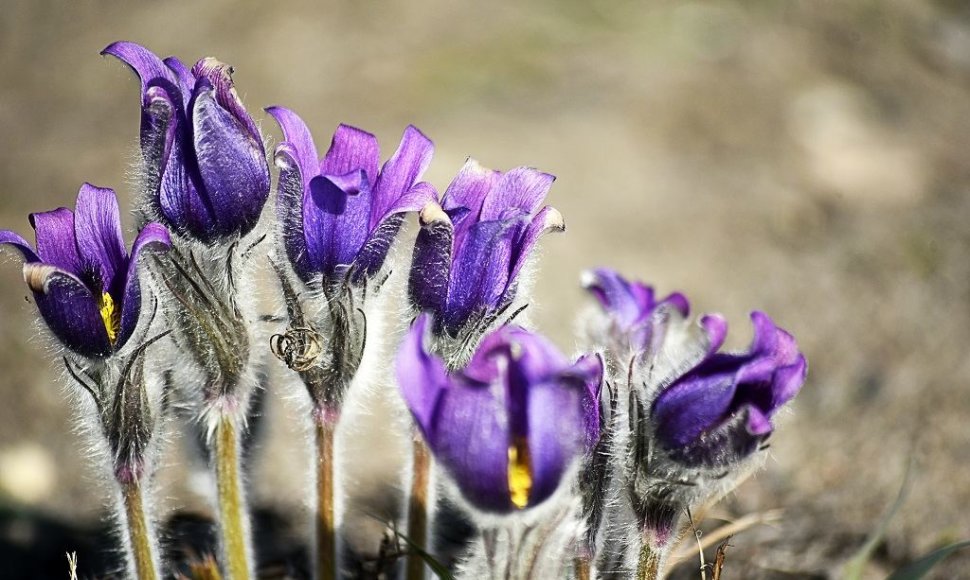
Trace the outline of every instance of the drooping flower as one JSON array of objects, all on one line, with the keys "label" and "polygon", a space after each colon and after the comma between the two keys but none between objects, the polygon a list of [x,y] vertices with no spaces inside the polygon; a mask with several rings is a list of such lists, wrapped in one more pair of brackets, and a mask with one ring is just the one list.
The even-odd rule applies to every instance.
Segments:
[{"label": "drooping flower", "polygon": [[431,312],[435,317],[435,334],[445,331],[454,337],[470,324],[491,318],[511,303],[515,296],[520,274],[541,235],[549,231],[565,229],[562,216],[555,208],[541,205],[554,180],[554,176],[526,167],[519,167],[504,173],[487,169],[470,159],[447,188],[440,206],[434,202],[423,208],[420,215],[422,227],[415,245],[409,284],[409,299],[418,310]]},{"label": "drooping flower", "polygon": [[599,427],[599,392],[603,371],[602,362],[595,356],[584,356],[572,365],[547,339],[518,327],[504,326],[486,336],[465,368],[448,373],[442,360],[428,351],[430,317],[426,313],[418,318],[404,341],[396,361],[397,376],[404,397],[429,448],[471,505],[485,512],[508,513],[538,505],[551,496],[574,461],[589,449]]},{"label": "drooping flower", "polygon": [[430,184],[419,181],[430,162],[433,152],[433,143],[412,125],[408,127],[395,154],[378,170],[380,151],[376,136],[347,125],[338,126],[326,155],[320,160],[313,140],[305,124],[294,112],[282,107],[272,107],[266,110],[278,121],[285,139],[276,149],[275,157],[280,173],[278,212],[285,251],[297,275],[306,283],[321,275],[326,282],[340,280],[349,275],[352,282],[359,283],[376,274],[381,268],[406,212],[417,211],[436,198],[436,192]]},{"label": "drooping flower", "polygon": [[700,362],[660,392],[651,405],[651,415],[657,439],[672,459],[690,466],[705,467],[718,467],[732,464],[752,454],[773,431],[772,416],[795,396],[803,384],[807,371],[807,363],[792,336],[776,326],[766,314],[755,310],[751,316],[755,331],[753,341],[746,352],[735,354],[717,352],[724,340],[727,330],[725,320],[715,316],[706,316],[702,323],[709,338],[707,353]]},{"label": "drooping flower", "polygon": [[84,357],[103,358],[122,348],[131,336],[137,324],[142,302],[138,273],[138,258],[142,250],[167,248],[170,244],[168,231],[158,223],[147,224],[138,234],[129,257],[125,249],[117,200],[114,191],[85,184],[80,187],[75,212],[65,208],[30,215],[30,222],[36,233],[36,253],[19,234],[6,230],[0,231],[0,244],[9,244],[20,251],[24,259],[24,279],[33,293],[40,313],[55,336],[68,348]]},{"label": "drooping flower", "polygon": [[613,270],[606,268],[599,268],[583,273],[582,286],[595,297],[605,316],[605,322],[596,332],[598,341],[607,344],[615,350],[629,351],[635,354],[658,349],[665,336],[667,318],[659,318],[675,313],[680,320],[689,316],[689,302],[683,294],[675,292],[660,300],[656,299],[653,287],[637,281],[629,281]]},{"label": "drooping flower", "polygon": [[163,60],[142,46],[129,42],[115,42],[101,52],[115,56],[130,66],[140,78],[142,99],[141,148],[150,182],[149,201],[155,214],[175,232],[208,244],[220,243],[248,233],[256,225],[270,190],[270,174],[261,135],[253,120],[245,110],[233,85],[231,67],[212,58],[200,59],[191,70],[174,56]]}]

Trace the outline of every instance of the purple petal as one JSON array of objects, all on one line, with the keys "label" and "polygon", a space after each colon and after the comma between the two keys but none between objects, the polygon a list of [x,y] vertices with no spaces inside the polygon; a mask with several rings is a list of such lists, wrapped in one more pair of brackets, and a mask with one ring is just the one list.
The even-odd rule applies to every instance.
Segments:
[{"label": "purple petal", "polygon": [[532,219],[513,247],[512,262],[512,268],[509,278],[509,285],[517,280],[519,274],[531,255],[534,248],[542,235],[551,232],[560,232],[565,231],[565,224],[561,213],[553,207],[547,206]]},{"label": "purple petal", "polygon": [[82,268],[82,264],[78,251],[75,236],[74,214],[68,208],[60,208],[50,211],[30,214],[29,219],[32,226],[35,230],[37,253],[41,260],[73,274],[79,274]]},{"label": "purple petal", "polygon": [[652,414],[656,423],[658,436],[668,448],[682,447],[691,443],[702,433],[718,424],[727,413],[729,409],[737,388],[733,373],[726,372],[711,375],[689,374],[660,393],[652,407]]},{"label": "purple petal", "polygon": [[187,103],[195,85],[196,80],[190,69],[179,59],[173,56],[164,59],[163,62],[174,74],[182,94],[182,102]]},{"label": "purple petal", "polygon": [[362,247],[358,252],[353,264],[354,272],[352,283],[361,284],[365,279],[375,276],[381,269],[392,245],[404,221],[404,217],[401,213],[387,217],[369,236]]},{"label": "purple petal", "polygon": [[506,290],[512,249],[508,233],[515,223],[506,221],[479,222],[471,227],[461,245],[455,249],[450,275],[447,305],[443,322],[446,328],[453,330],[461,327],[475,311],[494,308]]},{"label": "purple petal", "polygon": [[121,305],[121,319],[120,332],[115,345],[115,349],[120,349],[128,340],[136,328],[141,308],[141,296],[140,283],[138,275],[139,267],[139,258],[144,250],[153,251],[163,251],[169,249],[171,245],[169,232],[161,224],[153,222],[144,226],[135,239],[127,269]]},{"label": "purple petal", "polygon": [[23,258],[27,262],[38,262],[40,259],[26,240],[16,233],[9,230],[0,230],[0,244],[9,244],[19,251]]},{"label": "purple petal", "polygon": [[326,154],[319,164],[321,176],[342,175],[356,173],[363,170],[366,180],[360,180],[360,184],[367,184],[367,187],[358,187],[358,189],[371,190],[370,185],[375,183],[380,156],[380,151],[377,138],[372,134],[352,126],[340,124],[334,133],[330,147]]},{"label": "purple petal", "polygon": [[77,246],[81,260],[87,268],[93,269],[99,273],[102,292],[108,292],[114,296],[118,296],[126,273],[128,258],[124,243],[117,198],[113,189],[101,188],[85,183],[81,187],[77,198],[75,220]]},{"label": "purple petal", "polygon": [[217,229],[215,210],[201,194],[202,181],[197,164],[193,156],[185,151],[186,141],[177,135],[169,141],[170,150],[162,171],[158,201],[161,212],[173,229],[180,234],[194,237],[206,243],[218,238],[222,232]]},{"label": "purple petal", "polygon": [[601,394],[605,369],[603,358],[596,354],[591,354],[580,357],[573,366],[568,369],[567,376],[579,379],[585,387],[582,398],[586,450],[591,451],[599,439],[601,427],[600,421],[601,415]]},{"label": "purple petal", "polygon": [[511,170],[502,175],[484,200],[480,215],[481,220],[499,219],[508,208],[517,208],[530,215],[535,213],[539,208],[556,177],[527,167],[519,167]]},{"label": "purple petal", "polygon": [[[174,141],[177,137],[180,125],[185,123],[184,116],[178,105],[166,90],[158,86],[149,86],[146,95],[146,104],[142,111],[140,142],[143,158],[149,177],[153,181],[150,185],[150,191],[157,191],[160,185],[162,175],[170,157]],[[152,199],[153,203],[158,207],[158,200]]]},{"label": "purple petal", "polygon": [[441,399],[433,419],[434,431],[428,443],[437,459],[456,482],[464,497],[477,508],[487,512],[507,513],[513,510],[508,485],[508,473],[510,434],[505,405],[496,397],[494,389],[480,385],[454,384],[442,393]]},{"label": "purple petal", "polygon": [[284,142],[277,147],[276,156],[284,154],[295,162],[295,169],[299,171],[305,187],[308,187],[310,180],[319,174],[319,165],[317,151],[309,129],[299,116],[295,112],[283,107],[276,106],[265,109],[278,123],[284,135]]},{"label": "purple petal", "polygon": [[410,191],[430,164],[434,148],[432,142],[414,126],[408,126],[404,132],[400,145],[394,154],[384,165],[373,188],[373,199],[369,224],[373,227],[385,217],[401,196]]},{"label": "purple petal", "polygon": [[214,237],[247,234],[255,225],[269,194],[270,177],[263,147],[258,132],[253,132],[252,121],[247,125],[219,103],[211,85],[207,86],[201,79],[197,84],[193,107],[194,144],[200,173],[218,227]]},{"label": "purple petal", "polygon": [[428,327],[430,320],[429,315],[421,315],[415,321],[403,340],[395,360],[398,383],[403,397],[425,437],[430,439],[434,431],[432,421],[441,396],[449,383],[443,362],[427,352],[424,344],[428,337]]},{"label": "purple petal", "polygon": [[244,128],[249,137],[258,146],[261,158],[265,157],[265,152],[259,130],[251,117],[247,112],[238,96],[231,77],[232,67],[211,57],[200,59],[193,68],[191,73],[196,79],[203,78],[215,89],[215,98],[219,106],[230,113],[240,126]]},{"label": "purple petal", "polygon": [[708,339],[708,353],[714,353],[723,345],[727,332],[727,322],[720,314],[708,314],[701,317],[700,324]]},{"label": "purple petal", "polygon": [[440,314],[446,306],[451,265],[453,230],[452,223],[448,216],[437,203],[431,202],[424,207],[419,216],[421,227],[414,245],[408,288],[408,295],[411,302],[419,311],[429,311]]},{"label": "purple petal", "polygon": [[468,208],[476,220],[479,216],[484,201],[489,192],[501,176],[501,172],[488,169],[479,164],[476,160],[469,158],[448,187],[442,199],[442,205],[445,210],[450,210],[462,207]]},{"label": "purple petal", "polygon": [[27,263],[24,267],[24,279],[34,293],[36,303],[43,318],[54,335],[68,348],[84,357],[101,358],[111,355],[112,349],[105,326],[98,307],[99,301],[84,284],[70,273],[47,264]]},{"label": "purple petal", "polygon": [[584,422],[580,390],[554,381],[531,385],[528,398],[529,430],[528,436],[531,462],[532,488],[529,495],[529,505],[536,505],[551,496],[558,487],[564,474],[574,460],[583,453],[586,436],[583,429]]},{"label": "purple petal", "polygon": [[416,212],[420,211],[429,203],[436,202],[437,198],[437,193],[434,187],[430,184],[426,182],[418,182],[409,190],[395,200],[385,210],[385,214],[381,216],[378,222],[379,223],[389,218],[390,216],[402,214],[408,212]]},{"label": "purple petal", "polygon": [[324,273],[328,278],[334,277],[339,266],[350,266],[367,238],[368,233],[367,222],[370,205],[370,195],[350,195],[328,179],[321,176],[311,180],[309,195],[304,198],[303,216],[307,250],[310,263],[315,271]]},{"label": "purple petal", "polygon": [[286,254],[296,273],[304,282],[309,282],[313,277],[314,273],[309,257],[304,229],[304,197],[305,187],[296,157],[296,151],[286,143],[277,148],[276,163],[279,170],[277,193],[277,215],[279,223],[278,228]]},{"label": "purple petal", "polygon": [[[144,47],[132,42],[120,41],[109,45],[100,54],[105,55],[112,55],[131,67],[140,79],[142,95],[145,96],[149,85],[163,80],[163,86],[169,90],[178,88],[178,79],[159,57]],[[148,101],[146,99],[143,103],[147,105]]]}]

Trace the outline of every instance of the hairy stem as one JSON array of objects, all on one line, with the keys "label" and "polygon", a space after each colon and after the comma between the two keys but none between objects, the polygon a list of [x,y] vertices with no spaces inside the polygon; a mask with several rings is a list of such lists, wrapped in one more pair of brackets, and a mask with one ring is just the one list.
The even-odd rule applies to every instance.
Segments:
[{"label": "hairy stem", "polygon": [[660,578],[662,559],[663,554],[659,551],[653,548],[651,542],[646,540],[642,542],[638,559],[638,565],[636,577],[637,580],[657,580]]},{"label": "hairy stem", "polygon": [[134,565],[136,576],[139,580],[157,580],[159,576],[156,567],[153,548],[154,544],[150,535],[148,521],[145,514],[144,504],[140,482],[136,480],[121,485],[131,551],[131,557]]},{"label": "hairy stem", "polygon": [[[427,448],[420,436],[416,435],[413,441],[413,470],[409,507],[407,532],[410,543],[426,552],[428,551],[427,539],[428,517],[428,493],[430,469],[430,456]],[[423,580],[425,565],[422,555],[412,547],[407,560],[407,580]]]},{"label": "hairy stem", "polygon": [[239,443],[236,427],[230,418],[224,417],[219,420],[216,430],[215,450],[219,521],[222,545],[228,577],[233,580],[248,580],[250,576],[250,553],[245,515],[245,501],[243,496],[238,449]]},{"label": "hairy stem", "polygon": [[584,556],[579,556],[574,561],[575,576],[577,580],[590,580],[590,561]]},{"label": "hairy stem", "polygon": [[316,550],[316,580],[335,580],[337,576],[336,541],[334,501],[334,442],[337,420],[320,417],[315,419],[317,454],[317,505],[316,528],[317,543]]}]

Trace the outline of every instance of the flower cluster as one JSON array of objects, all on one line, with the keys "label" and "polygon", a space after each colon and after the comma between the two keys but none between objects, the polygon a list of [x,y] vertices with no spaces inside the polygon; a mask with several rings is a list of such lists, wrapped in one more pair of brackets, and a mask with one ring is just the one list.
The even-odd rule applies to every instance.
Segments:
[{"label": "flower cluster", "polygon": [[[690,321],[688,300],[678,292],[659,300],[652,288],[603,268],[586,273],[582,283],[599,305],[582,319],[584,352],[570,359],[519,315],[529,304],[529,271],[543,234],[565,229],[562,214],[544,203],[555,177],[527,166],[496,172],[469,158],[442,194],[422,179],[434,152],[433,142],[414,126],[407,127],[395,152],[382,164],[377,137],[353,126],[338,125],[322,158],[304,120],[284,106],[266,108],[283,133],[273,155],[278,173],[275,211],[265,211],[272,183],[263,137],[235,91],[230,66],[207,57],[190,68],[174,57],[163,59],[138,44],[118,41],[103,50],[134,69],[141,86],[141,180],[135,210],[139,230],[129,255],[125,248],[115,192],[84,184],[73,212],[64,208],[30,215],[37,249],[11,230],[0,231],[0,243],[19,251],[40,315],[63,350],[67,373],[96,403],[91,420],[112,465],[131,576],[154,579],[165,575],[147,498],[161,432],[178,419],[168,401],[182,400],[205,430],[217,492],[213,510],[219,531],[218,565],[197,577],[250,578],[256,571],[240,456],[257,387],[284,388],[288,378],[302,381],[313,407],[306,420],[315,433],[314,470],[314,574],[321,579],[355,576],[341,541],[339,469],[340,437],[356,395],[381,389],[397,415],[381,432],[412,444],[413,460],[384,484],[389,498],[408,486],[407,508],[391,518],[372,577],[388,573],[396,557],[406,557],[408,580],[425,577],[425,557],[450,562],[461,577],[660,577],[683,513],[728,491],[758,463],[778,412],[796,395],[805,380],[807,364],[793,337],[760,311],[753,312],[754,340],[744,352],[722,352],[728,324],[717,314]],[[448,554],[436,534],[458,519],[472,526],[455,554]],[[409,264],[395,251],[409,214],[417,214],[418,229]],[[261,304],[254,281],[262,265],[271,264],[278,282]],[[276,305],[277,314],[261,314],[260,304]],[[269,354],[284,362],[271,369]]]}]

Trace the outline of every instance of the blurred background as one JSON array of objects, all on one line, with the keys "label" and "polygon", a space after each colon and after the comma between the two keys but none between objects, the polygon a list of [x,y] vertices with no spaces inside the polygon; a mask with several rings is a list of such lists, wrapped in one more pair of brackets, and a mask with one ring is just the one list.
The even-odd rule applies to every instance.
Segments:
[{"label": "blurred background", "polygon": [[[763,309],[797,337],[811,364],[808,382],[773,439],[769,465],[723,502],[714,515],[735,517],[783,508],[781,520],[735,536],[724,573],[729,578],[828,578],[861,545],[899,489],[910,457],[914,463],[911,492],[869,569],[873,579],[928,550],[970,535],[970,156],[970,5],[959,0],[656,2],[618,0],[460,3],[443,0],[328,2],[125,2],[5,0],[0,15],[0,226],[30,235],[26,213],[72,204],[81,181],[112,187],[129,203],[140,115],[137,82],[123,65],[97,53],[117,38],[138,41],[161,55],[175,54],[188,61],[211,54],[235,66],[237,89],[271,141],[280,135],[260,108],[281,103],[301,113],[323,144],[340,121],[377,133],[388,156],[406,124],[415,123],[438,147],[428,178],[442,191],[468,155],[495,169],[530,164],[559,176],[548,201],[565,214],[568,232],[545,240],[532,318],[565,349],[573,348],[572,320],[586,301],[577,283],[582,269],[603,264],[650,282],[662,292],[683,290],[699,311],[721,311],[732,321],[734,347],[751,338],[748,310]],[[26,296],[17,261],[6,255],[0,270],[0,512],[39,515],[82,527],[103,523],[104,487],[84,460],[85,442],[75,434],[70,407]],[[299,513],[303,499],[279,492],[286,471],[257,467],[254,484],[257,501]],[[6,517],[0,525],[0,545],[13,550],[38,538],[26,519]],[[970,562],[968,551],[938,567],[938,578],[963,577]],[[274,428],[264,447],[291,437],[284,426]]]}]

